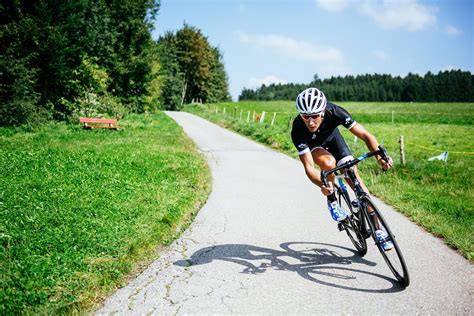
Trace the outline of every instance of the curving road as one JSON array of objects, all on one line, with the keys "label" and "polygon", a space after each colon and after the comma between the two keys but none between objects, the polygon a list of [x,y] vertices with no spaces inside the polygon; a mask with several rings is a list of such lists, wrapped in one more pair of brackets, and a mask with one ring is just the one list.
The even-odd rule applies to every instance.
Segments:
[{"label": "curving road", "polygon": [[191,114],[180,112],[167,112],[195,142],[208,159],[212,170],[213,188],[208,200],[189,229],[142,274],[107,300],[97,314],[236,314],[417,314],[470,315],[473,310],[473,266],[439,239],[432,236],[380,201],[379,205],[396,234],[410,270],[411,284],[406,290],[398,286],[374,245],[370,242],[368,254],[362,258],[355,253],[345,233],[340,233],[331,218],[319,190],[307,180],[300,162],[276,152]]}]

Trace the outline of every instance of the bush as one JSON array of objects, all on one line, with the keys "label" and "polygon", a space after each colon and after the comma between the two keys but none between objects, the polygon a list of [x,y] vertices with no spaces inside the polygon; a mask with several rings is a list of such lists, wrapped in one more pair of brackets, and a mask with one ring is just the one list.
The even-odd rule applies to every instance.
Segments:
[{"label": "bush", "polygon": [[62,101],[74,109],[70,119],[76,120],[80,117],[113,117],[119,119],[123,118],[126,113],[127,113],[127,109],[119,102],[114,97],[107,94],[103,95],[99,95],[95,93],[91,92],[85,92],[83,96],[76,99],[74,103],[69,102],[66,100]]},{"label": "bush", "polygon": [[29,69],[27,65],[28,58],[16,59],[10,56],[4,56],[0,58],[0,72],[2,75],[0,81],[0,97],[2,101],[0,104],[0,126],[14,126],[33,123],[41,118],[42,112],[37,105],[40,96],[33,90],[33,80],[36,74],[35,69]]},{"label": "bush", "polygon": [[69,86],[78,96],[71,101],[63,98],[60,101],[64,108],[68,110],[71,115],[73,120],[79,117],[114,117],[119,119],[124,116],[127,110],[118,99],[112,96],[107,90],[110,82],[110,78],[106,69],[98,65],[98,59],[85,56],[82,60],[81,66],[74,72],[75,78],[69,82]]}]

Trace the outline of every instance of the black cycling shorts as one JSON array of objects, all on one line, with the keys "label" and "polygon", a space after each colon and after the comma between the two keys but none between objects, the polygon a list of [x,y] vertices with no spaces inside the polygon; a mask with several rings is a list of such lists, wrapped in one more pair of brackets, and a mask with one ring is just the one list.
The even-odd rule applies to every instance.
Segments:
[{"label": "black cycling shorts", "polygon": [[317,148],[321,148],[325,149],[334,156],[338,165],[339,165],[353,159],[352,153],[347,144],[338,130],[337,129],[320,145],[318,145],[311,148],[310,149],[311,152]]}]

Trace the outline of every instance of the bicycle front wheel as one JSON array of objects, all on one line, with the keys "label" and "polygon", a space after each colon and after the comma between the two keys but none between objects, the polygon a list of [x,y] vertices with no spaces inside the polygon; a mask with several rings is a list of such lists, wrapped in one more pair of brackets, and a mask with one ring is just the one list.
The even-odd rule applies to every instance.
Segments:
[{"label": "bicycle front wheel", "polygon": [[367,247],[366,240],[363,236],[361,230],[361,222],[357,214],[353,213],[353,209],[351,203],[349,195],[346,191],[339,190],[338,199],[339,204],[348,214],[347,219],[342,222],[342,224],[349,238],[356,249],[361,256],[364,256],[367,252]]},{"label": "bicycle front wheel", "polygon": [[[401,285],[405,287],[409,285],[409,276],[407,267],[401,251],[393,233],[379,210],[369,197],[363,197],[363,207],[367,210],[366,214],[370,214],[369,217],[375,217],[376,221],[371,221],[372,231],[372,236],[377,246],[385,261],[394,275]],[[392,242],[393,248],[389,250],[384,250],[381,242],[377,241],[375,234],[375,231],[380,229],[386,232],[388,236],[384,241]],[[369,210],[373,210],[373,213],[370,213]]]}]

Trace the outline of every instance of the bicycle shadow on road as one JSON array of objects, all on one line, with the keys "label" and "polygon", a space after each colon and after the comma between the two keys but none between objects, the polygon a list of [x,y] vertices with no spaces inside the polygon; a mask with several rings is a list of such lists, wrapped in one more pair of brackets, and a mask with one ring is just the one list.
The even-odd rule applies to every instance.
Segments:
[{"label": "bicycle shadow on road", "polygon": [[[350,267],[354,264],[362,264],[368,266],[373,266],[377,264],[361,257],[352,249],[335,245],[312,242],[289,242],[280,244],[281,250],[278,250],[243,244],[224,244],[203,248],[195,252],[189,259],[176,261],[174,265],[185,267],[208,264],[218,260],[235,263],[245,267],[240,273],[253,274],[263,273],[269,269],[295,272],[305,279],[323,285],[354,291],[374,293],[389,293],[402,291],[404,288],[399,285],[396,280],[387,276]],[[368,286],[356,286],[357,282],[349,282],[357,279],[356,275],[382,279],[388,283],[388,287],[381,289],[375,289]]]}]

